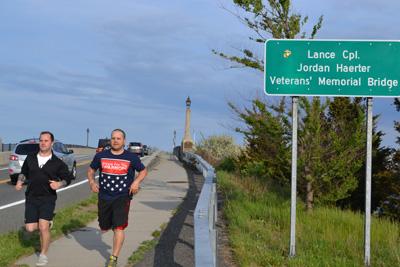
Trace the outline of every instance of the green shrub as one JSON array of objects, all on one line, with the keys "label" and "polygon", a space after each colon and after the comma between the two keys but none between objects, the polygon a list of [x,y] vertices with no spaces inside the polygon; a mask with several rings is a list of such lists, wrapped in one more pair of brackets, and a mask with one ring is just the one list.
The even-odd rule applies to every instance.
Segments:
[{"label": "green shrub", "polygon": [[232,157],[227,157],[222,160],[216,168],[217,170],[221,170],[229,172],[232,172],[236,170],[236,164],[235,159],[231,158]]}]

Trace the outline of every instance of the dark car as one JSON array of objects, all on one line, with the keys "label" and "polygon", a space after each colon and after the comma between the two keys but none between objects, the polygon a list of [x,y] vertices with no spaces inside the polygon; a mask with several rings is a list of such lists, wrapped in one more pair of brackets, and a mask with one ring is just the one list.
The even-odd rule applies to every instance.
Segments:
[{"label": "dark car", "polygon": [[96,153],[100,152],[104,150],[112,148],[111,147],[111,140],[107,138],[103,138],[105,139],[99,139],[98,143],[98,147],[96,149]]},{"label": "dark car", "polygon": [[130,142],[128,145],[128,149],[129,151],[134,153],[141,157],[145,156],[144,155],[143,147],[142,143],[138,142]]}]

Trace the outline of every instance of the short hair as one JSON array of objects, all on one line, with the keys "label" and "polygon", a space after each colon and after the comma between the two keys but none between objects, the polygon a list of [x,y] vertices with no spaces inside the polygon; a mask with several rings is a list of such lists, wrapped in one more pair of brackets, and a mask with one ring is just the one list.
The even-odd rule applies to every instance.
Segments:
[{"label": "short hair", "polygon": [[39,137],[45,134],[49,134],[52,142],[54,142],[54,135],[49,131],[42,131],[39,136]]},{"label": "short hair", "polygon": [[117,128],[113,130],[111,134],[112,134],[112,133],[117,131],[122,133],[124,139],[126,139],[126,135],[124,131],[122,129],[118,128]]}]

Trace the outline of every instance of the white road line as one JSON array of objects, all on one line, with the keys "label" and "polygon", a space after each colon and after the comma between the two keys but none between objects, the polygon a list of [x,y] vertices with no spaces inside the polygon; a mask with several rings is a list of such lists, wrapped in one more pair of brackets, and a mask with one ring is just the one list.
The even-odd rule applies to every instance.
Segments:
[{"label": "white road line", "polygon": [[7,209],[7,208],[15,206],[21,204],[25,203],[25,200],[19,200],[21,201],[14,202],[0,207],[0,210]]},{"label": "white road line", "polygon": [[0,170],[5,170],[9,168],[7,167],[5,168],[1,168]]},{"label": "white road line", "polygon": [[[56,191],[57,192],[62,192],[62,191],[70,189],[76,187],[80,185],[88,182],[86,178],[85,180],[73,184],[68,186],[69,187],[62,188]],[[23,200],[18,201],[2,206],[0,206],[0,210],[6,209],[11,207],[25,203],[25,199]],[[98,176],[94,177],[96,178],[100,177]]]},{"label": "white road line", "polygon": [[89,158],[93,157],[90,155],[78,155],[80,156],[75,156],[75,159],[79,160],[80,159]]}]

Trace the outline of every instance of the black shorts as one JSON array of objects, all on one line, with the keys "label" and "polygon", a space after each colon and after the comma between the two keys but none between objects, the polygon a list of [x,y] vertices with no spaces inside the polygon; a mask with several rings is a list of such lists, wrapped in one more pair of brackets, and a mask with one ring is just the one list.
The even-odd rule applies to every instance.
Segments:
[{"label": "black shorts", "polygon": [[36,223],[40,220],[38,219],[43,219],[49,221],[53,220],[56,202],[56,198],[52,196],[46,196],[44,197],[30,197],[26,199],[25,206],[25,223]]},{"label": "black shorts", "polygon": [[98,219],[99,225],[101,230],[105,231],[111,229],[115,229],[124,230],[128,225],[128,217],[131,199],[127,196],[123,196],[112,200],[106,200],[99,198],[98,201]]}]

